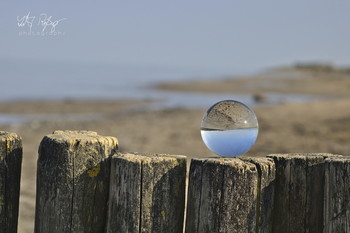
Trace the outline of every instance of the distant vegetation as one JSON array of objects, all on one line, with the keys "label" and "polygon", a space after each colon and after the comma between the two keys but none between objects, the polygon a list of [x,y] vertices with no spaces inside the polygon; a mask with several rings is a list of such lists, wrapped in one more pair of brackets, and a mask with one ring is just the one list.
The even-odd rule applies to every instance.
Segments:
[{"label": "distant vegetation", "polygon": [[340,67],[342,66],[335,66],[330,63],[314,62],[296,62],[294,65],[290,66],[285,66],[274,68],[273,69],[279,70],[283,70],[287,71],[290,70],[294,70],[310,72],[316,72],[331,73],[350,74],[350,66],[344,67],[346,66]]},{"label": "distant vegetation", "polygon": [[313,63],[296,63],[293,67],[294,69],[306,71],[321,72],[331,72],[346,73],[350,74],[350,67],[338,67],[331,65],[333,64],[325,63],[321,63],[315,62]]}]

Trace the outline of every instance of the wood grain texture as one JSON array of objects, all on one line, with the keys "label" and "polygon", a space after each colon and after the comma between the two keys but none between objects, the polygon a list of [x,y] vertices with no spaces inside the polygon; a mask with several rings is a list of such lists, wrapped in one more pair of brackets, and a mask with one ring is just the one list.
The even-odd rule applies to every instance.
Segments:
[{"label": "wood grain texture", "polygon": [[290,233],[298,233],[302,232],[309,233],[317,233],[323,231],[323,214],[324,208],[323,204],[324,196],[323,192],[324,182],[324,159],[328,157],[338,157],[335,155],[329,154],[309,153],[304,154],[283,154],[269,155],[269,157],[274,159],[276,167],[276,172],[275,193],[273,221],[273,233],[283,232]]},{"label": "wood grain texture", "polygon": [[186,232],[190,233],[221,232],[255,232],[256,228],[256,208],[258,188],[258,172],[256,166],[252,163],[235,158],[231,159],[215,158],[204,158],[202,159],[192,159],[191,164],[189,178],[189,185],[186,224]]},{"label": "wood grain texture", "polygon": [[170,232],[179,233],[183,231],[185,192],[186,170],[186,157],[158,154],[119,153],[112,158],[110,191],[107,229],[107,233],[128,232],[128,233],[149,232]]},{"label": "wood grain texture", "polygon": [[56,131],[52,134],[44,137],[40,145],[39,152],[37,176],[37,187],[35,229],[35,233],[78,233],[83,232],[100,233],[104,232],[107,212],[107,206],[109,186],[110,164],[110,158],[117,150],[118,142],[116,138],[100,136],[97,133],[89,131]]},{"label": "wood grain texture", "polygon": [[256,209],[257,209],[256,222],[256,228],[255,233],[268,233],[272,232],[273,217],[274,199],[274,190],[276,170],[274,161],[270,158],[256,157],[245,157],[243,156],[239,159],[253,163],[257,167],[258,173],[258,189]]},{"label": "wood grain texture", "polygon": [[18,215],[19,205],[20,181],[21,174],[22,154],[22,139],[17,134],[0,131],[0,232],[13,233],[17,232]]},{"label": "wood grain texture", "polygon": [[333,158],[329,158],[325,160],[325,182],[324,197],[325,195],[324,204],[325,208],[324,215],[324,233],[332,232],[343,233],[350,233],[350,156],[345,156],[343,157]]}]

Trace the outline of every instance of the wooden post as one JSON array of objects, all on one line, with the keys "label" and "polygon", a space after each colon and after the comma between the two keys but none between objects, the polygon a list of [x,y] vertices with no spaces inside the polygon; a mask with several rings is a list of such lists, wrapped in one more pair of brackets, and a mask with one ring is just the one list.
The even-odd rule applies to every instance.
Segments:
[{"label": "wooden post", "polygon": [[52,134],[44,137],[40,145],[39,152],[37,176],[37,190],[36,205],[35,228],[35,233],[65,233],[69,232],[80,233],[103,233],[105,229],[105,224],[107,212],[107,205],[109,185],[110,165],[110,156],[116,152],[117,148],[117,139],[113,137],[105,137],[97,135],[97,133],[89,131],[56,131]]},{"label": "wooden post", "polygon": [[183,231],[185,192],[186,170],[186,156],[157,155],[159,154],[150,155],[131,153],[118,153],[118,155],[112,157],[110,190],[107,229],[107,233],[113,233],[126,232],[130,233],[153,232],[160,232],[179,233]]},{"label": "wooden post", "polygon": [[311,232],[318,233],[323,231],[323,206],[324,196],[323,192],[324,182],[324,158],[335,156],[330,154],[277,154],[267,156],[274,159],[276,167],[275,195],[274,206],[273,233],[278,233],[282,232],[289,233]]},{"label": "wooden post", "polygon": [[256,223],[256,231],[253,233],[271,233],[272,231],[273,218],[274,198],[274,188],[275,176],[276,172],[275,165],[273,159],[269,158],[255,157],[245,157],[243,156],[239,159],[253,163],[257,167],[258,173],[258,188],[256,210],[257,208]]},{"label": "wooden post", "polygon": [[[205,158],[201,159],[192,159],[190,168],[186,223],[186,232],[191,233],[222,232],[264,232],[271,227],[271,214],[269,214],[267,203],[272,204],[272,199],[268,198],[268,193],[273,195],[273,189],[274,167],[273,162],[269,159],[246,159],[242,160],[238,158],[227,159],[223,158]],[[266,218],[259,216],[261,212],[267,212]],[[264,199],[268,199],[266,203],[261,203]],[[263,228],[259,231],[259,227]]]},{"label": "wooden post", "polygon": [[0,232],[13,233],[17,233],[18,215],[19,204],[20,182],[21,173],[22,153],[22,140],[17,134],[0,131]]},{"label": "wooden post", "polygon": [[350,233],[350,156],[345,156],[343,157],[333,158],[329,158],[325,160],[325,187],[324,192],[325,200],[324,204],[325,208],[324,213],[324,233],[333,232],[346,233]]}]

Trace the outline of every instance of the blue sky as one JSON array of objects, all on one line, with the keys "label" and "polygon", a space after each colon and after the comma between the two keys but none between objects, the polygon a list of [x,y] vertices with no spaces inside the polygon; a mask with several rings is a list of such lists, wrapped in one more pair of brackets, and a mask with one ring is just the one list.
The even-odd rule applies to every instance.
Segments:
[{"label": "blue sky", "polygon": [[[323,61],[341,65],[350,65],[350,1],[295,0],[287,2],[266,0],[262,1],[167,1],[154,0],[140,1],[65,1],[1,1],[0,6],[0,60],[34,61],[99,64],[113,64],[131,66],[167,67],[173,69],[197,69],[230,74],[255,71],[269,66],[291,64],[297,61]],[[64,32],[65,36],[18,36],[22,29],[17,26],[17,16],[25,16],[29,12],[38,19],[41,13],[52,15],[53,19],[67,18],[55,28]],[[35,30],[40,30],[37,24]]]}]

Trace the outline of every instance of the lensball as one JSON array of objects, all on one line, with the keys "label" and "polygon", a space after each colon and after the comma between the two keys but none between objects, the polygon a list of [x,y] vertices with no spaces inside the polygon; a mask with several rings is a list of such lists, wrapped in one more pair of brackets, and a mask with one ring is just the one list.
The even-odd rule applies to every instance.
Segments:
[{"label": "lensball", "polygon": [[205,144],[211,151],[220,156],[225,157],[235,157],[246,153],[254,144],[258,135],[258,122],[255,113],[246,105],[238,101],[232,100],[225,100],[217,103],[210,107],[203,116],[201,123],[201,135]]}]

